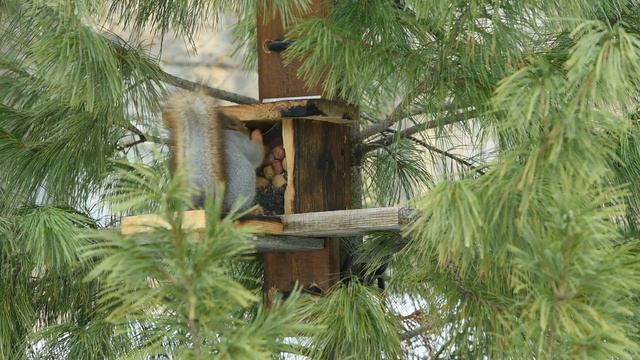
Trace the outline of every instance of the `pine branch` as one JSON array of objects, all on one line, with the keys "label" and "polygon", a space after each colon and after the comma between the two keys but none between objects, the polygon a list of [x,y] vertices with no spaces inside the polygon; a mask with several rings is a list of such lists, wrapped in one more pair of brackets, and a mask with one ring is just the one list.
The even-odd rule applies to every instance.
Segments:
[{"label": "pine branch", "polygon": [[[209,96],[219,99],[239,104],[255,104],[260,102],[257,99],[245,96],[217,88],[197,83],[171,74],[164,71],[158,67],[158,72],[160,76],[160,80],[167,83],[180,88],[191,91],[200,91]],[[124,39],[116,34],[112,33],[103,32],[102,35],[106,40],[114,46],[125,49],[132,49],[133,47]]]},{"label": "pine branch", "polygon": [[218,58],[213,60],[191,61],[178,60],[180,61],[162,61],[166,65],[172,66],[187,67],[197,67],[201,66],[214,67],[224,69],[228,69],[235,70],[240,69],[240,66],[221,61]]},{"label": "pine branch", "polygon": [[402,341],[406,341],[424,333],[425,329],[423,326],[420,326],[414,329],[410,330],[409,330],[399,335]]},{"label": "pine branch", "polygon": [[[424,333],[428,329],[433,328],[433,324],[430,322],[427,323],[419,326],[413,329],[405,331],[404,333],[400,334],[400,338],[402,341],[406,341],[411,339]],[[413,314],[408,315],[410,316],[414,315],[417,311],[417,313],[421,312],[421,310],[418,310]]]},{"label": "pine branch", "polygon": [[[472,118],[476,116],[476,111],[474,110],[461,113],[457,113],[446,116],[444,118],[436,120],[432,120],[423,124],[419,124],[409,128],[401,130],[396,134],[401,138],[408,137],[424,130],[436,128],[440,126],[450,125],[455,123],[464,121]],[[388,136],[385,140],[389,138]]]},{"label": "pine branch", "polygon": [[[407,94],[386,119],[382,122],[371,126],[357,133],[352,136],[352,141],[357,142],[361,142],[367,138],[383,131],[401,120],[405,117],[405,108],[409,106],[421,93],[427,90],[435,75],[440,72],[440,63],[437,63],[432,69],[424,80],[421,81],[412,91]],[[451,34],[449,38],[448,45],[452,44],[459,34],[462,28],[462,22],[466,15],[466,8],[459,16],[454,26]],[[443,58],[445,57],[443,53]]]},{"label": "pine branch", "polygon": [[121,151],[135,146],[146,142],[148,140],[144,139],[140,138],[140,139],[121,145],[117,145],[117,150]]},{"label": "pine branch", "polygon": [[125,128],[133,133],[139,137],[139,139],[117,146],[117,150],[121,151],[134,146],[150,141],[154,143],[161,144],[167,144],[166,140],[155,136],[145,134],[138,128],[134,124],[129,123]]},{"label": "pine branch", "polygon": [[449,115],[441,119],[433,120],[399,131],[388,129],[381,130],[380,132],[391,131],[397,134],[385,136],[382,140],[375,141],[384,146],[388,145],[394,142],[395,139],[400,138],[406,138],[419,132],[430,129],[436,128],[440,126],[450,125],[459,122],[461,122],[476,116],[476,110],[471,110],[466,112]]},{"label": "pine branch", "polygon": [[130,123],[127,125],[127,129],[129,130],[140,137],[141,140],[146,141],[147,139],[144,133],[138,128],[134,125]]},{"label": "pine branch", "polygon": [[203,352],[202,347],[202,343],[199,336],[197,323],[197,319],[191,316],[191,313],[188,319],[188,324],[191,334],[192,343],[196,352],[199,356],[201,356]]},{"label": "pine branch", "polygon": [[389,116],[386,117],[381,123],[372,125],[368,128],[364,129],[358,133],[355,133],[352,137],[352,142],[361,142],[369,137],[381,132],[406,117],[406,113],[405,108],[409,106],[416,98],[416,93],[420,93],[421,91],[426,89],[432,77],[430,76],[424,80],[417,86],[415,90],[410,93],[404,98],[400,102],[394,109]]},{"label": "pine branch", "polygon": [[[431,151],[440,154],[453,160],[465,166],[481,175],[485,175],[485,171],[481,168],[479,168],[472,163],[466,160],[444,150],[442,150],[412,136],[406,135],[402,138],[406,138]],[[384,139],[361,146],[359,154],[361,156],[371,151],[381,148],[383,148],[393,143],[394,138],[395,139],[399,137],[396,135],[388,135]],[[398,135],[402,136],[402,132],[397,132],[391,129],[387,129],[385,132],[397,133]],[[414,132],[413,133],[421,131],[419,130],[412,130],[414,128],[409,128]]]},{"label": "pine branch", "polygon": [[437,360],[440,356],[449,346],[453,339],[453,337],[450,337],[445,344],[443,344],[440,348],[431,358],[433,360]]},{"label": "pine branch", "polygon": [[201,84],[185,79],[176,76],[163,71],[163,75],[165,78],[167,83],[186,90],[193,91],[200,91],[209,96],[219,99],[239,104],[255,104],[260,102],[257,99],[245,96],[217,88]]}]

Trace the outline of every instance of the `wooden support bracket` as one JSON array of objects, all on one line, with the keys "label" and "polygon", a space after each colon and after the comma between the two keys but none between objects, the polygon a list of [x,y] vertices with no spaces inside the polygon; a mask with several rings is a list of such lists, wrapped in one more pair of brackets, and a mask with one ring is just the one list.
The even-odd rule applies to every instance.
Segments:
[{"label": "wooden support bracket", "polygon": [[291,236],[263,235],[254,235],[249,239],[254,245],[258,253],[275,252],[298,251],[319,250],[324,249],[324,239],[320,238]]}]

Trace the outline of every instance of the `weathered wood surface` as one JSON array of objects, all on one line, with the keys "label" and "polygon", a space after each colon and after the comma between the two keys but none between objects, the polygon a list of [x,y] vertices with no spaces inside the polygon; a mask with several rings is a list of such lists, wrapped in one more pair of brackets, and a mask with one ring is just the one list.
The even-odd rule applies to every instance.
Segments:
[{"label": "weathered wood surface", "polygon": [[350,210],[293,214],[282,216],[283,232],[289,235],[305,236],[340,237],[357,235],[373,231],[400,231],[402,227],[410,223],[414,216],[414,212],[409,209],[403,208],[387,207],[389,208],[377,208]]},{"label": "weathered wood surface", "polygon": [[261,104],[239,105],[217,107],[216,110],[221,115],[237,121],[246,122],[266,122],[270,123],[287,119],[309,119],[327,122],[344,124],[349,123],[357,118],[357,110],[353,105],[349,105],[343,102],[323,99],[310,99],[308,100],[297,100],[281,101]]},{"label": "weathered wood surface", "polygon": [[256,235],[249,238],[250,241],[255,245],[257,252],[261,253],[272,252],[295,251],[299,251],[320,250],[324,248],[325,240],[321,238],[308,237],[263,235]]},{"label": "weathered wood surface", "polygon": [[[383,208],[374,208],[288,214],[261,218],[257,216],[251,219],[238,221],[238,226],[252,226],[258,234],[304,237],[339,237],[350,236],[375,231],[398,231],[413,221],[418,213],[414,210],[398,207],[387,207]],[[126,235],[151,231],[155,228],[170,226],[158,215],[136,215],[122,218],[121,232]],[[204,210],[185,211],[183,226],[195,230],[205,230],[205,219]]]},{"label": "weathered wood surface", "polygon": [[[305,236],[291,236],[283,235],[282,224],[279,220],[274,222],[273,219],[259,220],[252,219],[239,222],[237,226],[250,226],[261,231],[258,234],[250,236],[249,239],[254,245],[257,252],[282,251],[299,251],[318,250],[324,248],[324,239]],[[169,228],[170,226],[166,221],[159,216],[150,214],[122,218],[121,234],[128,235],[153,231],[156,227]],[[206,224],[206,218],[203,210],[185,211],[183,227],[195,231],[204,231]]]},{"label": "weathered wood surface", "polygon": [[[294,163],[286,162],[290,176],[288,186],[293,189],[285,194],[285,214],[349,209],[351,200],[350,158],[351,148],[349,140],[350,126],[302,119],[298,115],[288,116],[294,120],[288,125],[290,133],[284,135],[287,157]],[[285,38],[286,31],[272,1],[268,1],[259,6],[257,23],[258,53],[259,97],[261,101],[278,98],[292,98],[323,95],[322,80],[313,88],[308,88],[303,80],[298,77],[299,63],[284,65],[281,53],[265,50],[267,42],[275,40],[296,40]],[[268,300],[272,289],[284,292],[292,290],[297,282],[304,288],[314,287],[326,290],[338,279],[340,267],[339,245],[335,239],[327,239],[323,250],[303,252],[277,252],[264,254],[264,291]],[[304,17],[321,17],[327,15],[331,1],[325,0],[312,0]]]},{"label": "weathered wood surface", "polygon": [[[323,94],[321,83],[310,89],[305,86],[305,82],[296,76],[300,64],[296,62],[285,66],[283,61],[282,54],[278,52],[271,52],[266,49],[266,42],[277,40],[295,40],[285,38],[286,29],[283,28],[280,15],[276,13],[276,17],[271,17],[273,1],[260,2],[265,5],[258,8],[257,25],[259,96],[260,100],[275,98],[296,97]],[[323,16],[327,10],[327,2],[323,0],[310,1],[309,12],[304,16]]]},{"label": "weathered wood surface", "polygon": [[[295,214],[331,210],[340,210],[349,208],[351,199],[350,157],[351,151],[350,140],[350,127],[307,120],[292,121],[294,155],[287,152],[287,156],[294,159],[294,168],[288,172],[292,177],[288,186],[288,191],[293,190],[292,197],[285,195],[285,215],[280,217],[284,224],[288,216]],[[269,253],[264,255],[265,273],[265,291],[275,288],[281,291],[291,291],[297,282],[304,287],[317,287],[325,291],[338,280],[340,269],[339,241],[329,238],[325,242],[325,248],[321,251]]]},{"label": "weathered wood surface", "polygon": [[[154,214],[145,214],[143,215],[139,215],[123,217],[121,221],[121,233],[124,235],[128,235],[145,232],[150,232],[157,228],[170,228],[170,225],[161,216]],[[187,229],[204,230],[206,222],[205,211],[203,210],[193,210],[184,212],[183,228]]]},{"label": "weathered wood surface", "polygon": [[[257,231],[250,239],[254,244],[258,252],[265,253],[265,258],[273,258],[272,261],[288,261],[293,270],[293,275],[287,275],[276,266],[274,273],[281,279],[299,276],[303,279],[308,279],[311,275],[304,270],[308,267],[298,261],[307,252],[313,255],[314,266],[320,266],[328,270],[337,265],[332,263],[329,257],[319,257],[317,253],[323,254],[328,251],[336,251],[331,246],[338,246],[337,240],[329,239],[325,242],[324,237],[345,237],[375,231],[400,231],[402,227],[411,223],[416,218],[416,210],[394,207],[377,208],[289,214],[273,217],[255,218],[239,221],[237,226],[250,226]],[[128,235],[151,231],[159,227],[169,228],[169,224],[158,215],[148,214],[126,217],[122,219],[121,234]],[[198,231],[204,231],[206,224],[206,218],[203,210],[185,211],[183,227]],[[325,282],[330,282],[333,273],[327,272]],[[286,256],[296,253],[296,257]]]}]

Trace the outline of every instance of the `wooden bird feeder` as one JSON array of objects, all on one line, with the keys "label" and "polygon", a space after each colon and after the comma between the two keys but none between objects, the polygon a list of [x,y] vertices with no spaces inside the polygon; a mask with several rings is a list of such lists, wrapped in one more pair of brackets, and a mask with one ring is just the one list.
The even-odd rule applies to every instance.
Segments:
[{"label": "wooden bird feeder", "polygon": [[[336,237],[349,236],[375,230],[398,230],[412,219],[412,212],[401,208],[388,208],[348,210],[351,205],[351,129],[358,117],[357,109],[342,102],[320,98],[323,90],[319,87],[311,89],[305,87],[304,81],[297,77],[298,64],[284,65],[280,52],[271,50],[288,45],[280,18],[265,19],[262,11],[258,13],[258,51],[260,104],[228,106],[217,108],[221,115],[244,122],[250,128],[264,130],[266,144],[281,144],[286,152],[287,184],[284,193],[284,212],[275,216],[256,217],[242,222],[238,226],[252,226],[261,232],[253,240],[264,261],[264,290],[266,295],[274,289],[287,293],[296,285],[321,291],[327,290],[338,278],[340,271],[339,243]],[[147,231],[150,226],[162,225],[162,220],[156,215],[141,215],[123,218],[122,233],[129,234]],[[205,229],[204,210],[195,210],[185,213],[185,225],[197,229]],[[314,0],[308,16],[323,16],[326,10],[324,1]]]}]

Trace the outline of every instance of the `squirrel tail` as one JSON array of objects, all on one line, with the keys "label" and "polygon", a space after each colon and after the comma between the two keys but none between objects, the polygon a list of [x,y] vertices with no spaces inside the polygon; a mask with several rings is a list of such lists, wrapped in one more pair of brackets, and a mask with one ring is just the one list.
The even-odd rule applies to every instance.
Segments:
[{"label": "squirrel tail", "polygon": [[[164,126],[170,130],[170,144],[173,150],[172,165],[173,169],[188,164],[191,168],[187,170],[195,174],[187,174],[191,184],[199,182],[201,187],[206,187],[205,191],[211,191],[216,184],[203,184],[203,176],[223,183],[226,178],[225,173],[222,131],[221,124],[218,118],[215,100],[203,94],[185,91],[177,91],[169,97],[162,114]],[[203,153],[197,149],[205,149]]]}]

